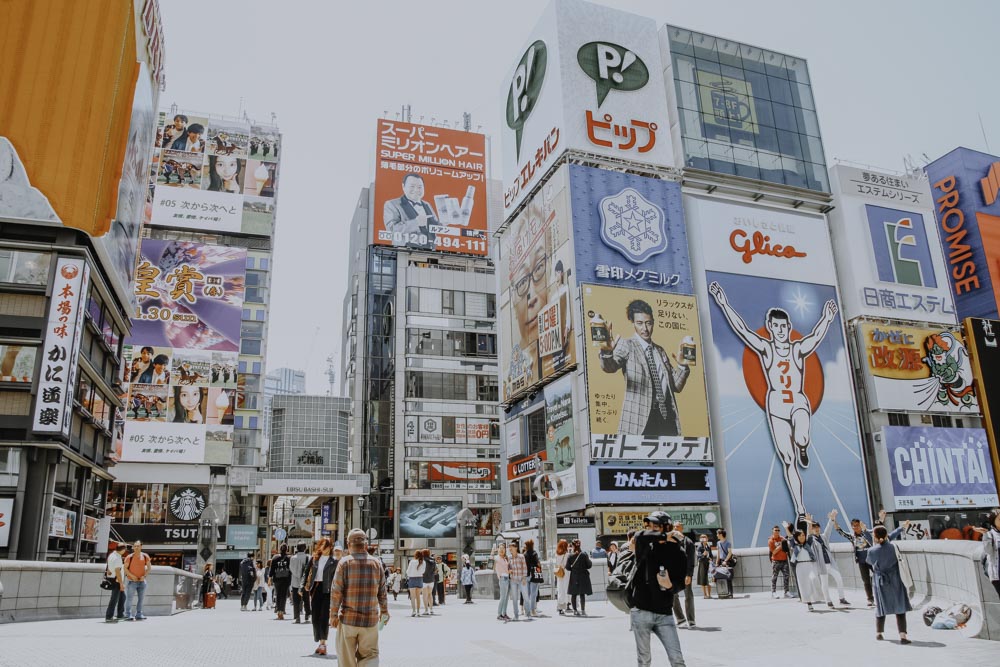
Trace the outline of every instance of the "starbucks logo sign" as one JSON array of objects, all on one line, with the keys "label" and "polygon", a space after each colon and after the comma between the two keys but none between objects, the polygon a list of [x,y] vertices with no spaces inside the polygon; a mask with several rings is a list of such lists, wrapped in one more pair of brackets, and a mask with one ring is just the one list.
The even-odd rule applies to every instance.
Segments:
[{"label": "starbucks logo sign", "polygon": [[198,519],[202,514],[206,506],[206,501],[205,497],[201,491],[192,487],[183,487],[175,492],[170,499],[169,504],[170,513],[178,520],[183,521],[192,521]]}]

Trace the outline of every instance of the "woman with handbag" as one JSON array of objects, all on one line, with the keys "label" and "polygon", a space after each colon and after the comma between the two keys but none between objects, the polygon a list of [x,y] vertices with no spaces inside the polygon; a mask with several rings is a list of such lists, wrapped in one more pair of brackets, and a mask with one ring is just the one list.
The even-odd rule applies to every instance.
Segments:
[{"label": "woman with handbag", "polygon": [[798,529],[793,531],[790,525],[786,520],[783,524],[789,536],[790,561],[794,566],[796,583],[798,588],[801,601],[806,603],[809,611],[813,611],[813,604],[823,601],[823,591],[814,560],[815,556],[805,532]]},{"label": "woman with handbag", "polygon": [[908,644],[906,613],[912,610],[906,585],[903,579],[902,571],[904,567],[898,549],[889,541],[888,532],[884,526],[876,526],[872,532],[876,544],[869,549],[866,559],[867,564],[872,567],[873,579],[873,589],[876,605],[876,639],[882,641],[886,615],[895,614],[901,644]]},{"label": "woman with handbag", "polygon": [[494,572],[498,579],[500,590],[500,596],[497,620],[509,621],[510,619],[507,613],[507,609],[510,592],[510,565],[507,554],[506,544],[502,542],[497,545],[497,551],[494,560]]},{"label": "woman with handbag", "polygon": [[557,608],[559,615],[564,615],[568,605],[568,594],[569,578],[567,568],[567,564],[569,556],[568,551],[568,542],[564,538],[558,541],[555,552],[556,556],[555,574],[557,583]]},{"label": "woman with handbag", "polygon": [[534,548],[534,540],[528,539],[524,542],[525,548],[524,557],[527,569],[528,575],[527,591],[525,597],[525,612],[527,617],[538,617],[537,607],[539,586],[543,579],[540,561],[538,554]]},{"label": "woman with handbag", "polygon": [[[569,584],[568,591],[571,597],[571,602],[574,616],[586,616],[586,596],[593,594],[590,573],[592,562],[590,556],[581,549],[581,543],[579,539],[575,539],[572,543],[573,552],[567,562],[567,568],[569,572]],[[580,610],[577,609],[577,596],[580,601]]]}]

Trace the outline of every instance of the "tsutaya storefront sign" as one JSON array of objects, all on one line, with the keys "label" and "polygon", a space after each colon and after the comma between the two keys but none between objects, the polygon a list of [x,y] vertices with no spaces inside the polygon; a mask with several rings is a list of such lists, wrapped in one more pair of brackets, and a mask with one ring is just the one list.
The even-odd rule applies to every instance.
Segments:
[{"label": "tsutaya storefront sign", "polygon": [[659,49],[655,22],[651,19],[576,0],[552,0],[504,80],[501,99],[505,100],[503,133],[505,217],[511,214],[566,149],[576,149],[593,153],[663,165],[673,163]]}]

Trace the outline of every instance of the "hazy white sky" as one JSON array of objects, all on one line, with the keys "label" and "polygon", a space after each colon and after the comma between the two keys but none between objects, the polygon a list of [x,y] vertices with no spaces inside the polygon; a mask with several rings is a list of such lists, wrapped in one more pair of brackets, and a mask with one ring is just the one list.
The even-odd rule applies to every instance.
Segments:
[{"label": "hazy white sky", "polygon": [[[498,136],[501,123],[501,86],[545,4],[539,0],[449,0],[349,2],[318,0],[161,0],[165,34],[167,88],[161,104],[238,116],[243,108],[252,117],[266,122],[273,111],[284,134],[267,368],[288,366],[307,370],[309,392],[326,391],[325,358],[340,349],[342,299],[346,288],[347,230],[360,188],[372,180],[375,119],[410,103],[414,121],[457,120],[467,110],[484,133]],[[604,4],[678,25],[802,57],[808,61],[828,160],[843,159],[900,171],[904,155],[937,157],[958,145],[986,151],[979,113],[992,151],[1000,151],[1000,89],[992,75],[996,31],[1000,25],[1000,3],[987,0],[959,0],[943,5],[925,0],[841,0],[837,2],[714,0],[707,2],[668,2],[664,0],[607,0]],[[492,177],[499,177],[500,157],[494,148]]]}]

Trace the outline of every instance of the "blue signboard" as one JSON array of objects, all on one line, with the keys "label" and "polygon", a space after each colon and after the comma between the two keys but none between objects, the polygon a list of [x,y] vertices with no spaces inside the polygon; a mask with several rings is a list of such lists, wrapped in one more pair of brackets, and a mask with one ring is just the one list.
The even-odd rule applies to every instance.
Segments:
[{"label": "blue signboard", "polygon": [[964,148],[957,148],[926,166],[935,205],[938,233],[941,239],[959,319],[974,317],[997,319],[998,311],[995,282],[991,274],[990,263],[1000,261],[1000,163],[999,157]]},{"label": "blue signboard", "polygon": [[576,281],[634,288],[640,288],[692,295],[692,288],[687,239],[678,183],[607,170],[571,165],[569,171],[577,277]]},{"label": "blue signboard", "polygon": [[653,504],[707,503],[718,503],[718,492],[714,467],[700,466],[668,466],[613,464],[592,464],[587,468],[591,502],[600,503]]},{"label": "blue signboard", "polygon": [[883,462],[890,476],[896,510],[927,508],[991,507],[999,503],[987,436],[984,429],[886,426],[882,432],[885,458]]}]

